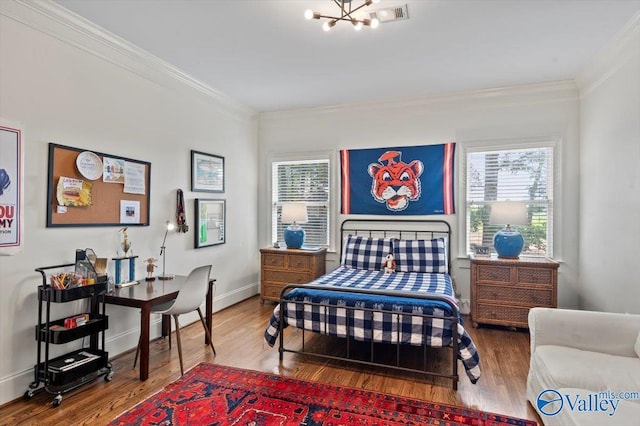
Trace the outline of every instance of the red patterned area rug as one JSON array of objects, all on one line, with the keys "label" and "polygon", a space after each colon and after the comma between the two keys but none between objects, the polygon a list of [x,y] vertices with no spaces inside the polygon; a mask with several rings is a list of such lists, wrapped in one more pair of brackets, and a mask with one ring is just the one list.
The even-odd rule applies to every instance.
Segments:
[{"label": "red patterned area rug", "polygon": [[478,425],[516,425],[527,426],[536,425],[536,422],[502,415],[357,389],[295,379],[253,371],[202,363],[187,372],[184,376],[114,420],[110,425],[305,425]]}]

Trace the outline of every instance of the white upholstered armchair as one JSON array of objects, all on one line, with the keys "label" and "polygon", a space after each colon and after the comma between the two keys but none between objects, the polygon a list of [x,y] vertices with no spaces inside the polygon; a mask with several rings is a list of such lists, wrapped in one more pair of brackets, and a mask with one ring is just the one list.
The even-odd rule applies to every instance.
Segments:
[{"label": "white upholstered armchair", "polygon": [[544,425],[637,425],[640,418],[640,315],[543,308],[532,308],[528,318],[531,340],[531,355],[527,386],[527,398],[540,415]]}]

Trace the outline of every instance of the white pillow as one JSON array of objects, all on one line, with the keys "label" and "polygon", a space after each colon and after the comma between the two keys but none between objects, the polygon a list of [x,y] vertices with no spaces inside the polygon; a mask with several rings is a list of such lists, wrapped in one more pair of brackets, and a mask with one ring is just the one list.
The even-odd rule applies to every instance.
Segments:
[{"label": "white pillow", "polygon": [[636,353],[639,358],[640,356],[640,333],[639,331],[634,347]]}]

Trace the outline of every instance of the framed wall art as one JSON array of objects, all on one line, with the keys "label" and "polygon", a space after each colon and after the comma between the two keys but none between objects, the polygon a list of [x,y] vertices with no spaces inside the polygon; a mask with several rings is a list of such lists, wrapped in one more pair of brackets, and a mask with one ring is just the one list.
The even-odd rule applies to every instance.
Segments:
[{"label": "framed wall art", "polygon": [[201,192],[224,193],[224,157],[197,151],[191,150],[191,190],[195,192]]},{"label": "framed wall art", "polygon": [[23,205],[24,191],[23,168],[24,161],[23,144],[23,125],[19,123],[12,123],[0,118],[0,255],[13,255],[23,252],[24,227],[23,218]]},{"label": "framed wall art", "polygon": [[225,243],[225,234],[226,226],[225,222],[226,208],[226,204],[225,200],[206,199],[195,199],[195,220],[196,228],[194,246],[196,249]]}]

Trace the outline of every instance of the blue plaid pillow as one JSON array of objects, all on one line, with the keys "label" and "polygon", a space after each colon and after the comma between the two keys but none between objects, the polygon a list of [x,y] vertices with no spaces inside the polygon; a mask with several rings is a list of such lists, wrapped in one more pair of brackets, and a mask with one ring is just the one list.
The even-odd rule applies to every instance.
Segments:
[{"label": "blue plaid pillow", "polygon": [[445,243],[444,237],[428,240],[393,240],[393,253],[396,264],[396,270],[400,272],[446,273],[448,273]]},{"label": "blue plaid pillow", "polygon": [[360,236],[348,235],[345,240],[341,265],[353,269],[376,270],[374,271],[382,270],[382,264],[385,257],[392,252],[391,238],[369,238]]}]

